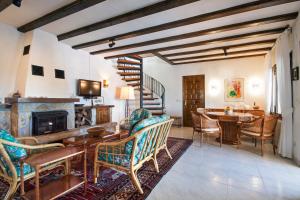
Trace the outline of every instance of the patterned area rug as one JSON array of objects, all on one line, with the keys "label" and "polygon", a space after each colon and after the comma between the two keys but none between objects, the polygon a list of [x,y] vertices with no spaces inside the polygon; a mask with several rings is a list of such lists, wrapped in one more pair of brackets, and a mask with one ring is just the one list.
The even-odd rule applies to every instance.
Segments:
[{"label": "patterned area rug", "polygon": [[[131,199],[136,200],[145,199],[150,194],[152,190],[158,183],[161,179],[172,167],[188,148],[193,142],[190,140],[175,138],[168,138],[168,147],[173,158],[172,160],[168,157],[167,153],[163,150],[159,153],[158,157],[158,161],[160,173],[156,173],[154,166],[152,161],[145,163],[143,167],[138,171],[138,177],[142,186],[144,192],[141,196],[131,183],[129,177],[125,174],[116,171],[112,169],[105,169],[102,173],[101,177],[98,178],[98,183],[96,184],[93,183],[93,167],[89,165],[88,168],[88,187],[86,196],[83,193],[83,187],[79,188],[68,194],[60,198],[60,200],[126,200]],[[63,173],[61,169],[56,169],[56,172],[51,172],[46,175],[41,182],[47,182],[56,178]],[[8,185],[0,180],[0,199],[3,199],[8,187]],[[26,189],[33,187],[34,182],[32,180],[26,183]],[[82,175],[82,170],[76,168],[72,173]],[[13,199],[21,199],[17,193]]]}]

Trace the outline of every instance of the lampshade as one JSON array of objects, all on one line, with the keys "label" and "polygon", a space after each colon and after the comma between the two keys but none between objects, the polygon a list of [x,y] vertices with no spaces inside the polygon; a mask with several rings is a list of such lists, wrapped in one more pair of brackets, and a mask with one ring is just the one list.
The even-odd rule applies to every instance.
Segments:
[{"label": "lampshade", "polygon": [[133,87],[123,86],[125,87],[121,87],[120,94],[120,99],[125,100],[134,100],[135,98],[134,92],[134,88]]}]

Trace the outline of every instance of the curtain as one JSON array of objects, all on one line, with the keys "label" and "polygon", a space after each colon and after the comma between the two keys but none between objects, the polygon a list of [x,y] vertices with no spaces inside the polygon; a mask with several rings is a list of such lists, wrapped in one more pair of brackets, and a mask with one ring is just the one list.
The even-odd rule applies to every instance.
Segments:
[{"label": "curtain", "polygon": [[267,71],[266,76],[266,81],[265,98],[266,96],[265,103],[265,110],[266,112],[270,112],[271,108],[272,96],[272,65],[272,61],[271,57],[270,52],[268,52],[265,57],[265,59],[264,66]]},{"label": "curtain", "polygon": [[289,53],[291,48],[289,46],[289,30],[286,30],[279,38],[276,42],[276,49],[275,56],[277,68],[278,85],[279,105],[278,111],[282,114],[281,132],[280,135],[278,147],[278,151],[281,156],[289,158],[292,158],[293,146],[293,110],[292,105],[291,80],[291,76],[289,62]]}]

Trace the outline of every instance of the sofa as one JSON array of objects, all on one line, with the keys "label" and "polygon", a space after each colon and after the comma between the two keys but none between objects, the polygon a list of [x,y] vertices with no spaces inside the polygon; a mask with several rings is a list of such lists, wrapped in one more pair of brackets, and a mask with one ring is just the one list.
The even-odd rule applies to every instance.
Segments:
[{"label": "sofa", "polygon": [[119,141],[106,143],[98,143],[95,150],[94,171],[94,182],[97,183],[98,177],[100,173],[102,167],[113,168],[126,173],[130,177],[133,184],[142,195],[143,191],[140,183],[137,177],[137,172],[142,166],[146,162],[152,160],[154,164],[156,171],[159,172],[159,167],[157,161],[157,155],[160,151],[164,149],[172,160],[171,155],[167,147],[167,140],[170,130],[172,124],[174,120],[165,114],[161,116],[156,116],[147,118],[140,121],[136,123],[130,132],[128,137]]}]

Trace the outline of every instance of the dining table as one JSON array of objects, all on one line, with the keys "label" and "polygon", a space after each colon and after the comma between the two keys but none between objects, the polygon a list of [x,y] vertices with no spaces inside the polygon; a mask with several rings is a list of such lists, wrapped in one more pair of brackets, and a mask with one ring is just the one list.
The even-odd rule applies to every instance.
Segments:
[{"label": "dining table", "polygon": [[[222,143],[231,145],[235,145],[239,143],[237,138],[239,129],[238,122],[243,122],[252,120],[255,116],[250,113],[240,112],[224,113],[226,112],[206,112],[206,116],[207,115],[212,118],[215,119],[219,120],[220,125],[222,129],[223,134],[222,137]],[[220,138],[215,139],[219,142],[220,142]]]}]

